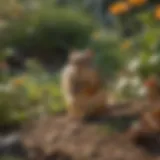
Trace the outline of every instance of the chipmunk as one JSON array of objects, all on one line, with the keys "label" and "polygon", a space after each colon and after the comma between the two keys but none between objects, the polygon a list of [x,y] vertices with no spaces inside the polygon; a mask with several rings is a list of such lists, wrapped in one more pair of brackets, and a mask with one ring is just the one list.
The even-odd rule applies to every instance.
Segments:
[{"label": "chipmunk", "polygon": [[153,75],[154,76],[151,76],[146,80],[144,84],[147,89],[148,93],[147,94],[147,98],[152,102],[156,102],[154,101],[159,100],[160,96],[160,86],[158,77]]},{"label": "chipmunk", "polygon": [[135,124],[136,125],[131,126],[131,128],[129,129],[130,133],[129,131],[132,140],[136,141],[135,142],[146,137],[151,135],[155,135],[160,134],[160,108],[158,108],[151,111],[148,111],[142,114],[140,118]]},{"label": "chipmunk", "polygon": [[90,50],[87,50],[83,52],[77,51],[72,51],[69,55],[67,63],[61,73],[61,87],[63,95],[67,105],[68,114],[74,117],[81,118],[91,116],[99,116],[103,114],[107,111],[106,104],[106,93],[104,85],[106,85],[105,84],[99,73],[96,68],[93,64],[94,53]]}]

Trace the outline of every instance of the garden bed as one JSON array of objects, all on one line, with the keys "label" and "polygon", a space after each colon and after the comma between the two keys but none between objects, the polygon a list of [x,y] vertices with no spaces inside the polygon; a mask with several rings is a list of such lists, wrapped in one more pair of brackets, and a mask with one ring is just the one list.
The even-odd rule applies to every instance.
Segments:
[{"label": "garden bed", "polygon": [[113,109],[112,115],[102,119],[89,121],[85,122],[80,122],[71,120],[64,115],[48,117],[44,117],[31,123],[26,126],[22,133],[22,139],[24,144],[26,145],[29,152],[37,160],[42,159],[54,159],[71,160],[69,159],[78,160],[116,160],[155,160],[159,158],[158,153],[160,154],[160,151],[156,151],[160,146],[156,146],[156,144],[149,144],[149,148],[147,151],[144,147],[135,145],[129,138],[126,131],[133,121],[137,119],[139,113],[143,112],[143,109],[147,108],[146,104],[137,102],[128,105],[120,106],[123,108],[118,108],[118,106]]}]

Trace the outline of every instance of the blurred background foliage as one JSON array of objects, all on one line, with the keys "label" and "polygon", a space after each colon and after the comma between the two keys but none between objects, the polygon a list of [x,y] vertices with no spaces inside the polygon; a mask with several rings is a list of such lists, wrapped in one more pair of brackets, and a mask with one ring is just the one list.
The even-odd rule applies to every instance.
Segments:
[{"label": "blurred background foliage", "polygon": [[140,98],[146,95],[148,84],[150,77],[155,77],[151,79],[159,84],[159,79],[160,71],[159,66],[160,50],[159,37],[160,31],[159,27],[160,13],[160,5],[158,0],[91,0],[13,0],[1,0],[0,3],[0,91],[0,110],[1,124],[11,124],[23,121],[45,113],[57,113],[65,110],[65,105],[63,101],[59,87],[59,72],[65,61],[70,50],[74,48],[82,49],[89,48],[93,49],[96,53],[95,61],[106,79],[111,84],[109,89],[115,97],[122,99],[125,98]]}]

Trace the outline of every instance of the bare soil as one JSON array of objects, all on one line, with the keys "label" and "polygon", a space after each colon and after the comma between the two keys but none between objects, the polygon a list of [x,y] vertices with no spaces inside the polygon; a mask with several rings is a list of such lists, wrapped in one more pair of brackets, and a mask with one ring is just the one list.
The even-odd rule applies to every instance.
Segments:
[{"label": "bare soil", "polygon": [[[147,103],[133,102],[132,103],[111,107],[111,113],[107,116],[100,119],[95,119],[83,121],[77,121],[69,119],[66,115],[48,116],[35,120],[25,126],[24,130],[22,132],[22,141],[26,147],[28,151],[29,155],[29,159],[40,160],[160,160],[160,146],[158,143],[158,139],[154,140],[154,138],[145,140],[145,147],[134,143],[131,140],[128,135],[128,129],[135,120],[139,117],[141,113],[148,109],[152,109],[153,105],[152,106]],[[156,103],[153,107],[157,107],[160,104]]]}]

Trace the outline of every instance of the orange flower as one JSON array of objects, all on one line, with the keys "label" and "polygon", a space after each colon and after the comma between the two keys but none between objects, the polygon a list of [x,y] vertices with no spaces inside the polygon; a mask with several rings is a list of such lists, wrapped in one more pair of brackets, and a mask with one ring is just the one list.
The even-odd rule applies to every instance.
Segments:
[{"label": "orange flower", "polygon": [[121,46],[122,49],[127,49],[131,46],[131,42],[128,40],[126,40]]},{"label": "orange flower", "polygon": [[128,3],[124,2],[118,2],[114,4],[112,4],[109,8],[109,10],[112,14],[117,15],[123,14],[129,11],[130,8],[129,7]]},{"label": "orange flower", "polygon": [[155,13],[155,18],[158,20],[160,20],[160,4],[156,6]]},{"label": "orange flower", "polygon": [[22,78],[24,77],[13,80],[13,85],[16,86],[21,86],[24,82],[24,78]]},{"label": "orange flower", "polygon": [[22,6],[17,4],[15,7],[16,8],[13,8],[11,16],[15,18],[18,18],[22,16],[23,14],[23,7]]},{"label": "orange flower", "polygon": [[146,0],[127,0],[128,3],[132,6],[140,6],[146,3],[148,1]]}]

